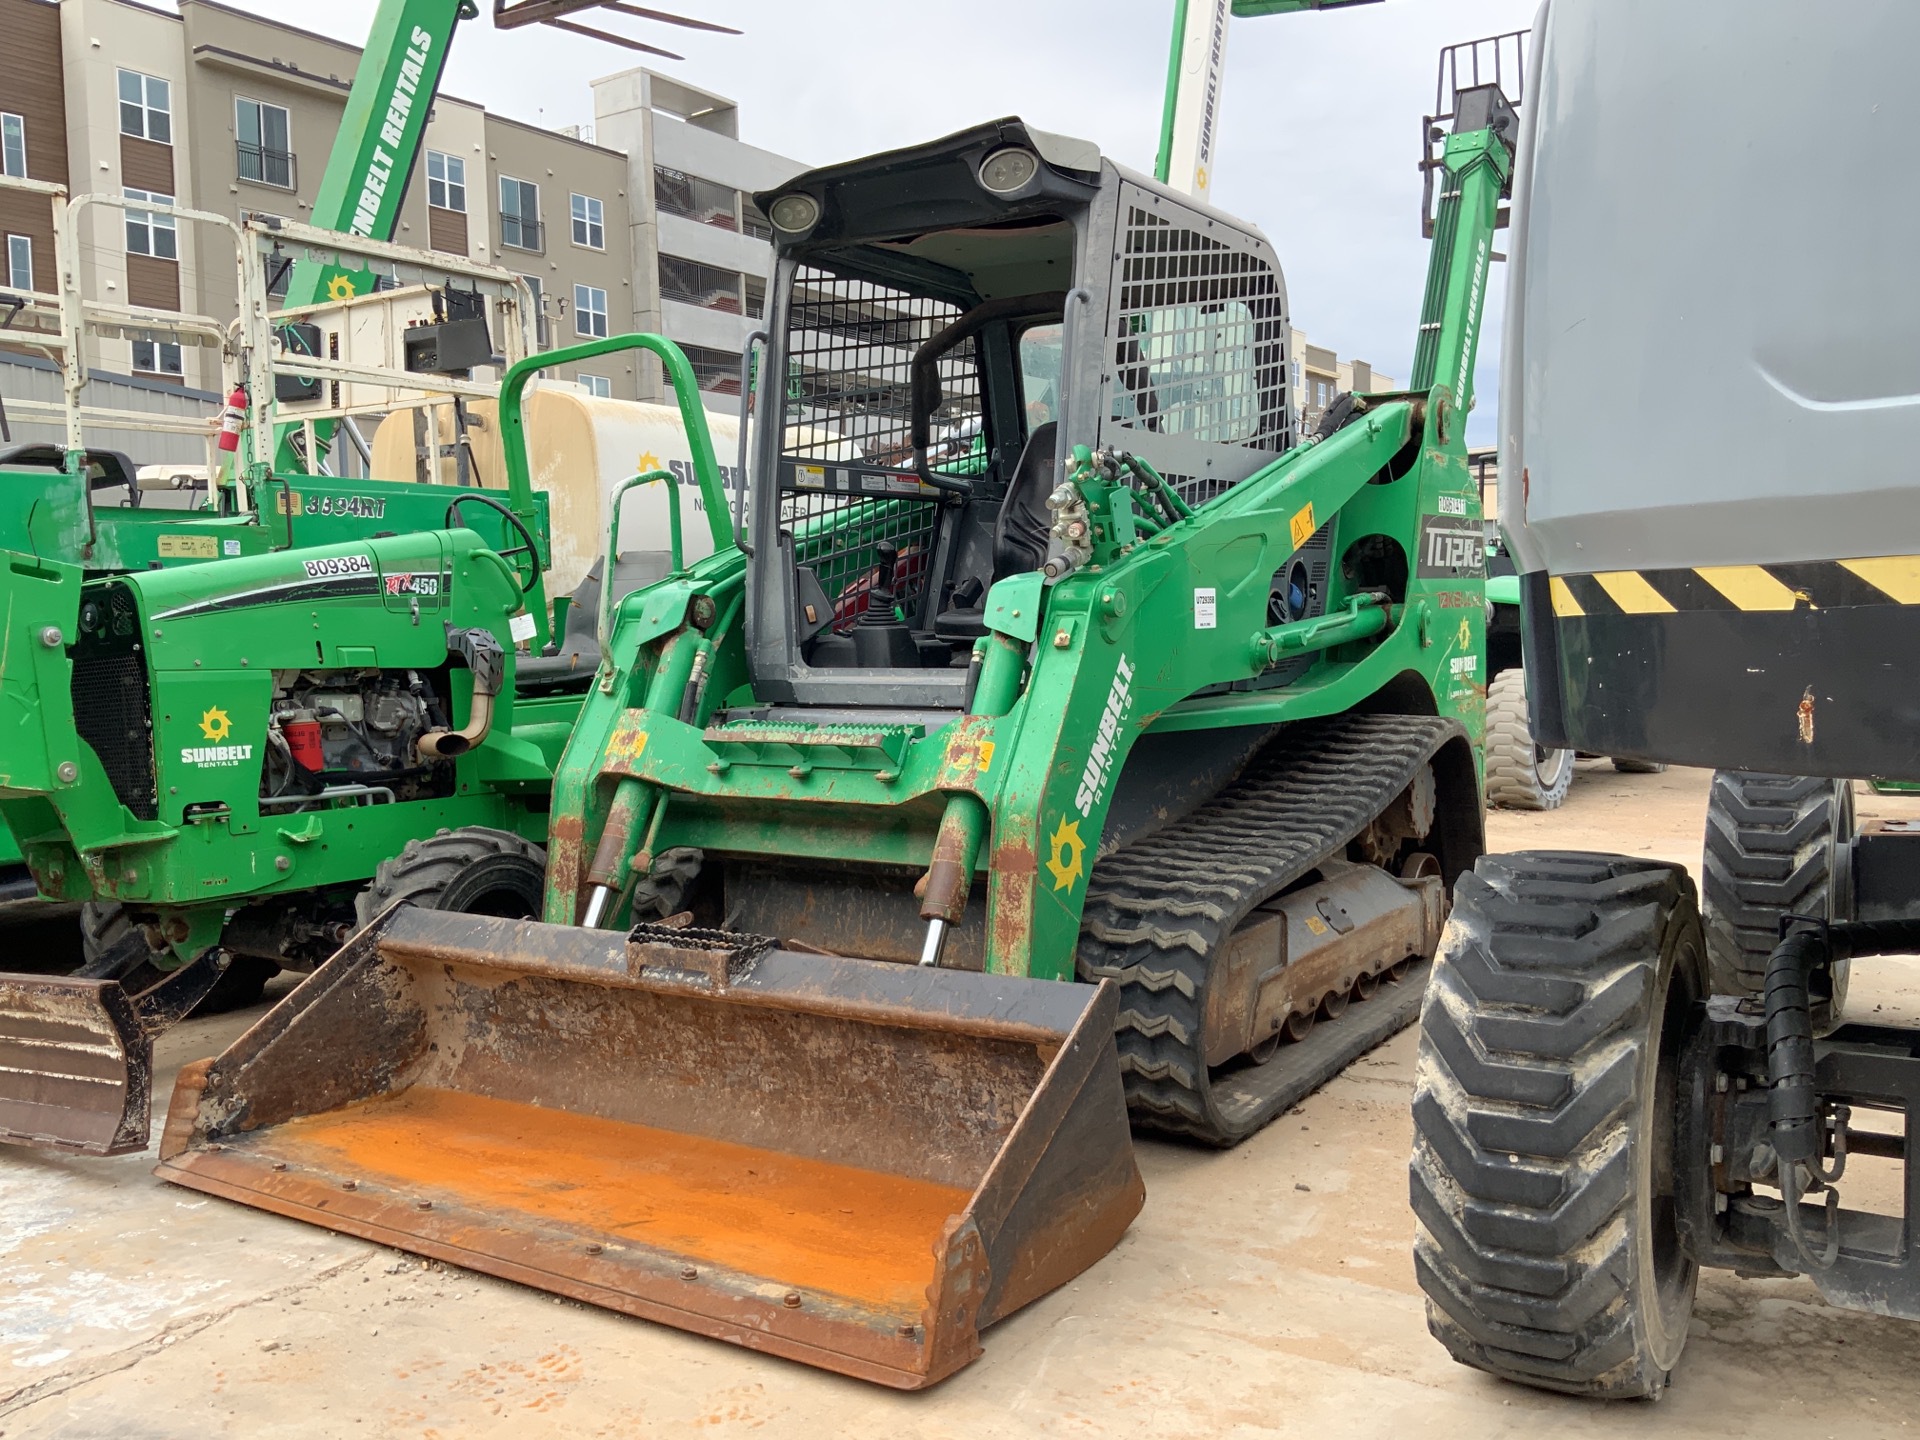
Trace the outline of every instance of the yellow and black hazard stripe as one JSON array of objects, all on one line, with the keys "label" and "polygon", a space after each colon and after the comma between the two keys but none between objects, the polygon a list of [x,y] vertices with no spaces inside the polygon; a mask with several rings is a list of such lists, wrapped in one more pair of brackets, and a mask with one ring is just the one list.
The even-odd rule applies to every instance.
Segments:
[{"label": "yellow and black hazard stripe", "polygon": [[1529,699],[1539,743],[1683,764],[1807,775],[1920,777],[1920,708],[1910,678],[1920,657],[1920,554],[1815,562],[1610,571],[1550,577],[1538,571],[1521,575]]},{"label": "yellow and black hazard stripe", "polygon": [[1920,555],[1797,563],[1738,565],[1659,570],[1629,570],[1551,577],[1549,587],[1555,616],[1648,615],[1705,611],[1767,612],[1834,609],[1874,605],[1920,605]]}]

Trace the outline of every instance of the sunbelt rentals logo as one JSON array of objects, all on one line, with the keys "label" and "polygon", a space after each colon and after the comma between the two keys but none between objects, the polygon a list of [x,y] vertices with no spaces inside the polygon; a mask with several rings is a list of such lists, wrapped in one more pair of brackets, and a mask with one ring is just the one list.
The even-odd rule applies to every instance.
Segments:
[{"label": "sunbelt rentals logo", "polygon": [[1089,818],[1104,795],[1112,773],[1121,727],[1131,709],[1131,680],[1135,672],[1127,656],[1122,652],[1076,794],[1076,807],[1083,818]]},{"label": "sunbelt rentals logo", "polygon": [[[252,759],[254,747],[250,744],[211,743],[207,745],[182,747],[180,754],[182,763],[203,768],[232,768]],[[226,742],[231,734],[231,721],[227,711],[218,707],[209,707],[198,722],[201,733],[210,742]]]}]

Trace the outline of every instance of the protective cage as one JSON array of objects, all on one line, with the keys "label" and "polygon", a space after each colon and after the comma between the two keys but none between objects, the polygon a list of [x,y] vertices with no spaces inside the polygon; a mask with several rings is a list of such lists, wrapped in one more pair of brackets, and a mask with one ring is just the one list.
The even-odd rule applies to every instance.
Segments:
[{"label": "protective cage", "polygon": [[[861,615],[874,545],[888,539],[899,549],[895,596],[913,614],[926,587],[939,510],[938,497],[913,477],[911,367],[915,351],[963,312],[954,303],[808,264],[795,274],[787,321],[787,381],[779,467],[782,524],[795,536],[795,564],[812,567],[836,613],[835,628],[847,628]],[[952,436],[978,430],[983,409],[975,344],[970,337],[948,351],[936,362],[942,397],[934,422]]]}]

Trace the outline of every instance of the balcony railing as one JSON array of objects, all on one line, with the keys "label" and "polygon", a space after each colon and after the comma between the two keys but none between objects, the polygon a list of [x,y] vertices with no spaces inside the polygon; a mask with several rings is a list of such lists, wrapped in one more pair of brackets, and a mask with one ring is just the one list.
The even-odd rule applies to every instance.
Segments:
[{"label": "balcony railing", "polygon": [[534,253],[544,253],[544,226],[537,220],[505,212],[499,214],[500,242],[504,246]]},{"label": "balcony railing", "polygon": [[289,190],[297,188],[297,162],[293,152],[244,142],[236,142],[237,171],[239,179]]},{"label": "balcony railing", "polygon": [[711,310],[734,314],[742,313],[741,301],[737,292],[724,289],[715,289],[697,293],[676,287],[663,285],[660,292],[663,299]]}]

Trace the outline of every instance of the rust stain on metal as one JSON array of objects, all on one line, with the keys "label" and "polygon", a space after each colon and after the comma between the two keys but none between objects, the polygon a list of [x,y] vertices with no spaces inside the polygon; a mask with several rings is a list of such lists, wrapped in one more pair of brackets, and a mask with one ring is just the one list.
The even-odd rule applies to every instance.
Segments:
[{"label": "rust stain on metal", "polygon": [[917,1315],[933,1275],[934,1246],[949,1218],[967,1207],[968,1190],[690,1135],[418,1085],[402,1094],[287,1123],[273,1138],[274,1155],[308,1174],[351,1171],[360,1183],[407,1194],[431,1189],[450,1203],[527,1226],[549,1223],[597,1233],[602,1245],[628,1242],[681,1257],[681,1263],[777,1277],[796,1288]]},{"label": "rust stain on metal", "polygon": [[1115,990],[769,950],[719,984],[675,961],[699,932],[673,931],[645,945],[622,934],[397,907],[370,926],[209,1067],[189,1067],[170,1116],[160,1176],[203,1191],[738,1344],[902,1389],[930,1386],[980,1353],[979,1330],[1084,1270],[1117,1242],[1142,1202],[1114,1049]]},{"label": "rust stain on metal", "polygon": [[1814,742],[1815,728],[1815,702],[1812,688],[1808,687],[1804,692],[1796,711],[1799,743],[1811,746]]}]

